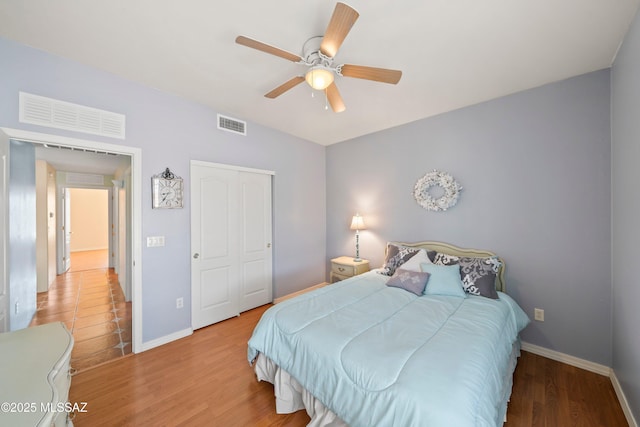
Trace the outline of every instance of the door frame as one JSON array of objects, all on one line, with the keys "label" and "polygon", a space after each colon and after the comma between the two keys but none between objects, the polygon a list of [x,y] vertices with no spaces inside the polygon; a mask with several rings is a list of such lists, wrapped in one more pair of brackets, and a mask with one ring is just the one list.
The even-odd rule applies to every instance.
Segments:
[{"label": "door frame", "polygon": [[131,236],[131,248],[132,260],[130,268],[132,272],[131,276],[132,284],[132,352],[136,353],[144,351],[142,340],[143,335],[142,314],[142,221],[142,149],[134,147],[74,138],[10,128],[0,127],[0,132],[10,139],[41,144],[49,143],[84,149],[89,149],[130,156],[131,160],[131,221],[132,225]]},{"label": "door frame", "polygon": [[60,186],[56,185],[56,191],[57,195],[56,206],[56,256],[57,276],[67,272],[70,267],[70,256],[68,259],[67,255],[70,251],[70,245],[67,244],[67,237],[69,225],[70,211],[70,200],[68,192],[68,187]]},{"label": "door frame", "polygon": [[[112,269],[113,265],[112,254],[114,250],[114,244],[112,236],[113,212],[114,202],[113,198],[114,190],[113,186],[110,187],[105,184],[101,185],[75,184],[61,184],[57,186],[57,194],[64,194],[64,203],[67,203],[68,191],[74,189],[97,190],[106,190],[108,199],[108,224],[109,226],[107,231],[108,235],[108,267]],[[60,235],[63,226],[66,232],[67,224],[63,212],[66,208],[59,198],[56,205],[57,229]],[[57,242],[56,260],[57,266],[62,266],[64,254],[66,247],[65,236],[62,238],[56,238]],[[62,271],[59,269],[57,274],[59,275],[69,270]]]},{"label": "door frame", "polygon": [[2,235],[0,242],[0,333],[8,332],[9,328],[10,299],[9,292],[9,276],[7,268],[8,260],[7,247],[8,235],[8,224],[7,220],[8,208],[8,189],[9,171],[7,170],[9,163],[9,138],[0,132],[0,224]]}]

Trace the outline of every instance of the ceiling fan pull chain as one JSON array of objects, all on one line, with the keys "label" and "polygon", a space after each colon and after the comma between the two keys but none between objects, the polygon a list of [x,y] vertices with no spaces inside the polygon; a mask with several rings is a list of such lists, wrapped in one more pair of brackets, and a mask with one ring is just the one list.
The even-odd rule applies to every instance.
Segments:
[{"label": "ceiling fan pull chain", "polygon": [[[314,79],[314,70],[312,67],[311,72],[311,78],[313,82]],[[315,97],[313,88],[312,87],[311,96],[313,98]]]}]

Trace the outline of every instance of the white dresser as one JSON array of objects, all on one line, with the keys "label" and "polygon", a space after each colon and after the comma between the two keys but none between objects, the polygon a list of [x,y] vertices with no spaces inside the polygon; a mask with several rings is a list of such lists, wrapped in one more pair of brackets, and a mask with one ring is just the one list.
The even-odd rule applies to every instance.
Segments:
[{"label": "white dresser", "polygon": [[71,378],[70,371],[70,361],[73,344],[73,337],[62,322],[57,322],[0,334],[0,405],[0,426],[55,426],[60,427],[72,424],[66,411]]}]

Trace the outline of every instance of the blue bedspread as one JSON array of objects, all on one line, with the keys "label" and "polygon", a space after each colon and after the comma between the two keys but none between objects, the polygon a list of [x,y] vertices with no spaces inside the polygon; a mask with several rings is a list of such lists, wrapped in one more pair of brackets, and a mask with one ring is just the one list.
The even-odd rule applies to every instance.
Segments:
[{"label": "blue bedspread", "polygon": [[248,358],[251,363],[261,352],[295,378],[327,407],[352,427],[395,426],[437,427],[498,426],[502,424],[511,383],[509,361],[513,343],[518,339],[518,334],[529,322],[528,317],[508,295],[501,293],[499,301],[473,295],[466,298],[446,296],[417,296],[401,289],[386,286],[387,276],[369,272],[280,303],[265,312],[249,341]]}]

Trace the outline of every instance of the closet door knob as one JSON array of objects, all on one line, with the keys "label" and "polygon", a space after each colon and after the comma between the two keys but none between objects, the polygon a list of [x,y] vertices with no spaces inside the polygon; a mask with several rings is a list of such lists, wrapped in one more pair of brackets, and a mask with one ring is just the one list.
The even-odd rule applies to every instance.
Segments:
[{"label": "closet door knob", "polygon": [[195,253],[193,256],[194,260],[195,259],[199,258],[199,253]]}]

